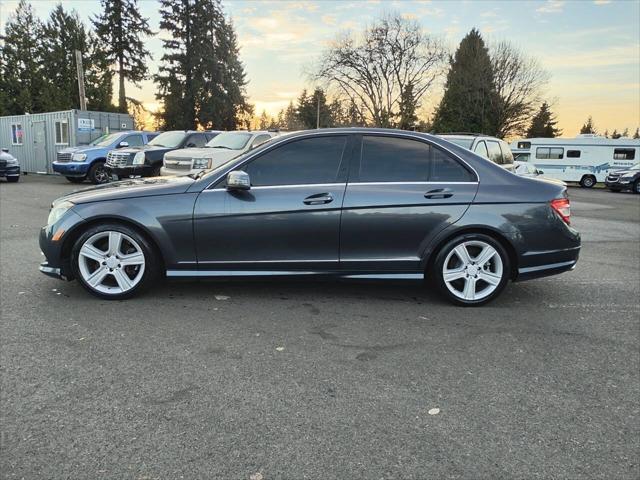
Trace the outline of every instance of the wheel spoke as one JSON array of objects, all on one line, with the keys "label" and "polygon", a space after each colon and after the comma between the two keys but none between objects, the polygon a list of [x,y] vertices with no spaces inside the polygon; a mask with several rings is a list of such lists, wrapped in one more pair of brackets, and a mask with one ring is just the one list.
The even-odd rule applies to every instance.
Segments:
[{"label": "wheel spoke", "polygon": [[447,270],[443,273],[443,277],[446,282],[451,282],[457,280],[466,276],[465,267],[459,267],[461,268]]},{"label": "wheel spoke", "polygon": [[481,271],[479,274],[479,279],[483,280],[487,283],[493,286],[497,286],[500,282],[501,280],[501,276],[495,274],[490,272],[485,271]]},{"label": "wheel spoke", "polygon": [[128,277],[124,271],[120,269],[115,269],[112,273],[116,280],[119,286],[122,291],[126,291],[130,289],[132,285],[131,279]]},{"label": "wheel spoke", "polygon": [[467,249],[465,243],[458,245],[454,250],[459,259],[461,260],[463,264],[467,265],[467,264],[471,263],[471,260]]},{"label": "wheel spoke", "polygon": [[144,255],[140,252],[136,252],[131,254],[126,255],[120,258],[120,264],[123,266],[136,265],[140,265],[145,263]]},{"label": "wheel spoke", "polygon": [[463,295],[466,300],[473,300],[475,299],[476,289],[476,281],[477,281],[474,277],[470,277],[465,280],[465,284],[464,288]]},{"label": "wheel spoke", "polygon": [[101,284],[104,279],[109,272],[109,269],[102,265],[97,269],[91,273],[91,275],[86,278],[86,282],[92,286],[92,287],[96,287]]},{"label": "wheel spoke", "polygon": [[106,255],[106,253],[87,243],[85,243],[80,250],[79,254],[83,256],[98,262],[102,262]]},{"label": "wheel spoke", "polygon": [[118,254],[120,252],[120,248],[122,239],[122,235],[120,232],[112,231],[109,234],[109,247],[108,253],[112,255]]},{"label": "wheel spoke", "polygon": [[476,264],[481,267],[491,259],[497,253],[495,249],[491,246],[487,244],[482,250],[475,260]]}]

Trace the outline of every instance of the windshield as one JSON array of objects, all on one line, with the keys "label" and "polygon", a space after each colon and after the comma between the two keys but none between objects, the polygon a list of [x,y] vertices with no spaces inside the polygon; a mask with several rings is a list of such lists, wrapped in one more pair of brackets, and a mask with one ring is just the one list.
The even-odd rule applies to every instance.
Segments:
[{"label": "windshield", "polygon": [[179,145],[185,137],[186,132],[182,131],[168,131],[170,132],[165,132],[159,135],[148,143],[148,145],[162,147],[166,147],[173,148],[179,146]]},{"label": "windshield", "polygon": [[252,134],[247,132],[226,132],[218,135],[206,144],[206,148],[218,148],[234,150],[240,150],[244,148],[252,136]]},{"label": "windshield", "polygon": [[470,149],[473,143],[473,139],[461,138],[443,136],[441,137],[457,145],[466,149]]},{"label": "windshield", "polygon": [[121,137],[122,133],[114,133],[110,134],[106,134],[101,136],[89,143],[89,146],[96,146],[103,147],[108,146],[115,142],[119,138]]}]

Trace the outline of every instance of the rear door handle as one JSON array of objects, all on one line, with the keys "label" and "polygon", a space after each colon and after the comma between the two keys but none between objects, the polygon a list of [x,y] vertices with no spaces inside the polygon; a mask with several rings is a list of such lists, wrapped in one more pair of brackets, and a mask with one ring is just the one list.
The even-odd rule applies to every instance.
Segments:
[{"label": "rear door handle", "polygon": [[448,198],[452,197],[454,193],[452,189],[446,188],[439,188],[441,189],[436,189],[428,191],[424,194],[424,197],[428,199],[443,198]]},{"label": "rear door handle", "polygon": [[333,196],[329,193],[318,193],[320,194],[315,194],[308,197],[304,199],[303,203],[307,205],[314,205],[327,204],[333,202]]}]

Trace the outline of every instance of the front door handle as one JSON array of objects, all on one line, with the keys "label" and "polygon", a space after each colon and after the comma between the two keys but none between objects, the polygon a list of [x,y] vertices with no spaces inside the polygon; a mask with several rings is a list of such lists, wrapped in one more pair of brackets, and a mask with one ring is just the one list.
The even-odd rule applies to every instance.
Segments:
[{"label": "front door handle", "polygon": [[333,196],[329,193],[318,193],[320,194],[315,194],[308,197],[304,199],[303,203],[307,205],[314,205],[327,204],[333,202]]},{"label": "front door handle", "polygon": [[424,197],[428,199],[443,198],[448,198],[452,197],[454,193],[452,189],[446,188],[439,188],[441,189],[436,189],[428,191],[424,194]]}]

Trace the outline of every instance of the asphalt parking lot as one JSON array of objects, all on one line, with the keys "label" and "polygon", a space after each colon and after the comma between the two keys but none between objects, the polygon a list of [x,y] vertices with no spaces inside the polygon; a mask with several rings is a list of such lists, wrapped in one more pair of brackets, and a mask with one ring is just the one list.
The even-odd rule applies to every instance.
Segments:
[{"label": "asphalt parking lot", "polygon": [[102,301],[89,296],[79,285],[48,278],[37,271],[41,256],[36,237],[53,199],[78,187],[59,178],[28,175],[17,184],[0,183],[1,391],[1,474],[3,478],[144,479],[433,479],[564,478],[637,479],[640,474],[640,196],[571,188],[573,223],[583,234],[583,250],[575,272],[510,286],[496,302],[476,310],[452,307],[416,283],[167,283],[137,299],[121,302]]}]

